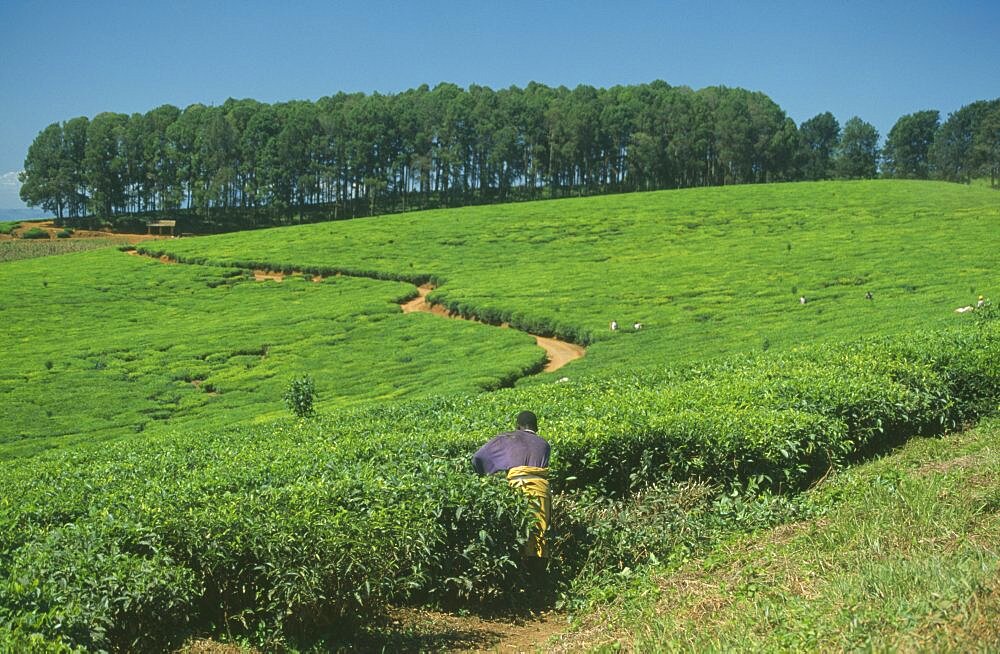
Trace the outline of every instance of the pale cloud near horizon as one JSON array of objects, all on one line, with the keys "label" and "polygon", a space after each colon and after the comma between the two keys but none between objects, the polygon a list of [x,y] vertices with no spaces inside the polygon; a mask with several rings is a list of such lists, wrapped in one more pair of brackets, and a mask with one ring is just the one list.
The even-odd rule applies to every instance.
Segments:
[{"label": "pale cloud near horizon", "polygon": [[19,198],[19,192],[21,184],[17,177],[21,171],[10,171],[0,174],[0,208],[5,209],[18,209],[27,207]]}]

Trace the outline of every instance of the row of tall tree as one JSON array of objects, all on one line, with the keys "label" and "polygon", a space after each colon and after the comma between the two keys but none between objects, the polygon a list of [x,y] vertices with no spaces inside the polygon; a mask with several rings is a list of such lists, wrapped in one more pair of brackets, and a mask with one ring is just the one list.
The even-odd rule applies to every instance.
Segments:
[{"label": "row of tall tree", "polygon": [[[22,176],[21,198],[62,218],[92,218],[116,221],[179,216],[190,230],[247,227],[299,218],[324,219],[435,207],[641,190],[837,177],[874,177],[879,170],[879,135],[873,126],[855,117],[841,127],[830,113],[820,114],[798,126],[765,94],[718,86],[694,91],[657,82],[635,86],[555,88],[536,83],[500,90],[442,84],[391,95],[339,94],[317,100],[273,104],[229,99],[219,108],[195,104],[183,110],[167,104],[143,114],[104,113],[48,125],[29,147]],[[966,179],[991,166],[996,176],[996,138],[992,150],[984,146],[999,115],[996,101],[967,106],[939,126],[937,111],[902,117],[888,137],[884,170],[891,175]]]}]

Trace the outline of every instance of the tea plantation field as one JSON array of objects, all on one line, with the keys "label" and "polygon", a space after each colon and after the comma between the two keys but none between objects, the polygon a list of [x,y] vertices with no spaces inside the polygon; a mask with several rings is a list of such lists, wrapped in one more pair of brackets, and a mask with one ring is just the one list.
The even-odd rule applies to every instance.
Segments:
[{"label": "tea plantation field", "polygon": [[[293,375],[312,374],[319,385],[321,410],[354,403],[500,387],[540,367],[544,356],[524,334],[422,315],[400,316],[393,302],[414,293],[413,286],[388,280],[436,281],[431,298],[460,313],[590,345],[587,356],[556,373],[570,378],[653,365],[701,362],[731,354],[956,324],[955,308],[996,287],[1000,195],[986,188],[921,182],[879,181],[728,187],[458,209],[143,244],[140,249],[158,255],[161,251],[194,265],[166,266],[113,251],[1,263],[0,311],[9,346],[0,351],[0,381],[10,417],[0,426],[0,458],[30,453],[49,445],[48,438],[73,439],[133,433],[190,419],[205,427],[280,413],[282,392]],[[337,277],[315,286],[301,279],[257,285],[229,266],[349,273],[372,279]],[[552,381],[552,375],[537,375],[521,382]],[[617,333],[607,330],[611,319],[623,325]]]},{"label": "tea plantation field", "polygon": [[[922,434],[943,435],[1000,409],[1000,324],[994,304],[961,316],[954,309],[996,289],[1000,195],[987,189],[918,182],[856,182],[721,188],[439,211],[147,244],[146,253],[176,257],[182,265],[106,250],[0,263],[0,318],[4,325],[0,386],[5,406],[0,469],[0,650],[169,651],[193,636],[232,639],[269,650],[349,647],[378,629],[391,605],[492,607],[522,604],[531,581],[518,559],[531,522],[528,507],[503,481],[471,475],[469,454],[526,408],[539,413],[541,434],[553,444],[552,481],[557,493],[551,583],[571,606],[603,583],[645,566],[678,566],[732,535],[810,516],[800,493],[833,470]],[[587,356],[552,375],[535,375],[545,355],[523,331],[399,311],[426,279],[439,286],[432,296],[459,312],[589,344]],[[306,420],[285,418],[280,398],[289,378],[310,372],[319,386],[319,416]],[[293,275],[282,282],[256,282],[244,271],[258,267],[331,275],[318,284]],[[612,334],[606,327],[612,318],[627,328]]]},{"label": "tea plantation field", "polygon": [[[587,356],[559,375],[601,370],[613,365],[700,361],[723,354],[818,341],[832,342],[867,333],[893,333],[919,326],[945,326],[954,320],[953,310],[997,289],[1000,242],[1000,194],[985,188],[926,182],[882,180],[763,185],[672,191],[425,212],[145,245],[185,259],[216,263],[349,271],[385,276],[432,275],[440,284],[431,298],[461,312],[592,345]],[[607,327],[615,319],[627,329],[612,334]],[[645,326],[640,334],[628,333],[634,321]]]},{"label": "tea plantation field", "polygon": [[[414,295],[413,285],[340,277],[316,283],[293,277],[282,283],[252,281],[236,271],[200,266],[170,266],[108,248],[100,251],[10,262],[0,265],[0,318],[4,325],[4,346],[0,352],[0,394],[5,402],[0,433],[0,458],[29,453],[66,441],[138,433],[166,422],[192,421],[202,428],[283,413],[282,394],[292,377],[310,373],[317,381],[321,411],[363,401],[494,388],[544,363],[544,354],[529,336],[515,331],[424,315],[402,315],[396,301]],[[473,372],[467,368],[470,360],[479,362]]]},{"label": "tea plantation field", "polygon": [[335,642],[376,625],[389,604],[457,603],[464,607],[523,602],[522,589],[533,587],[517,563],[528,522],[527,507],[502,479],[478,478],[469,471],[469,453],[526,405],[545,417],[539,427],[554,445],[553,480],[559,495],[553,578],[612,575],[656,562],[680,562],[730,530],[750,530],[796,517],[798,510],[787,494],[807,486],[828,469],[916,434],[939,432],[996,411],[1000,395],[1000,322],[973,321],[955,331],[754,356],[695,370],[663,369],[576,382],[344,410],[309,421],[278,420],[236,429],[164,432],[98,446],[84,445],[36,455],[0,469],[0,641],[14,648],[75,646],[128,651],[168,648],[193,635],[239,636],[267,649]]}]

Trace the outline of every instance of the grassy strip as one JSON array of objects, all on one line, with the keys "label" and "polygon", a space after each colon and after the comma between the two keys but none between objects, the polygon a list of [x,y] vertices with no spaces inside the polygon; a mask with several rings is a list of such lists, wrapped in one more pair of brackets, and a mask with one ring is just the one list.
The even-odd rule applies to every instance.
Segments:
[{"label": "grassy strip", "polygon": [[706,556],[666,573],[655,571],[624,590],[626,598],[594,610],[563,646],[571,650],[608,647],[642,651],[825,651],[872,650],[988,652],[1000,649],[1000,628],[996,622],[1000,601],[1000,420],[990,419],[971,431],[945,438],[917,438],[892,455],[837,474],[801,499],[813,518],[735,539]]}]

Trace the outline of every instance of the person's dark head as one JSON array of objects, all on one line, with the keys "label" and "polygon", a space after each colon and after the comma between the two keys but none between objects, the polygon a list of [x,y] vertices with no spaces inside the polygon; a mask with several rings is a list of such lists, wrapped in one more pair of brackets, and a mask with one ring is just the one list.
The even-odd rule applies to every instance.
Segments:
[{"label": "person's dark head", "polygon": [[517,429],[522,429],[529,430],[533,432],[537,432],[537,419],[534,413],[529,411],[521,411],[516,418],[516,425]]}]

